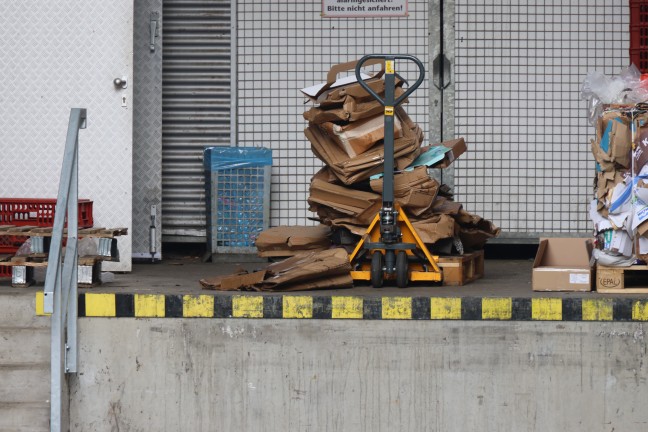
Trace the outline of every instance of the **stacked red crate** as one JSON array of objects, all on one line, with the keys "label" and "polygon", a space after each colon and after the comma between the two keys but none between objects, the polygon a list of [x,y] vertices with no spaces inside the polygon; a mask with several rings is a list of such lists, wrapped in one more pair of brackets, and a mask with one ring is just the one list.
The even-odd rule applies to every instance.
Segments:
[{"label": "stacked red crate", "polygon": [[[30,226],[47,227],[53,227],[56,203],[56,199],[26,198],[0,198],[0,225]],[[93,202],[87,199],[80,199],[78,202],[78,224],[79,228],[89,228],[93,226]],[[0,253],[9,254],[14,254],[25,240],[25,237],[15,236],[0,236]],[[0,277],[11,277],[11,268],[6,266],[0,266]]]},{"label": "stacked red crate", "polygon": [[630,0],[630,59],[639,69],[643,73],[648,73],[648,0]]}]

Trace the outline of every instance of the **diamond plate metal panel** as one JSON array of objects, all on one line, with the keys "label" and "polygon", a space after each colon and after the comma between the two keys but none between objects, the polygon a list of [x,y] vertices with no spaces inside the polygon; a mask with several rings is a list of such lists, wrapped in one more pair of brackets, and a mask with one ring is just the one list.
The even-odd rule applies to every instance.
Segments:
[{"label": "diamond plate metal panel", "polygon": [[[151,207],[156,206],[155,257],[161,259],[162,167],[162,6],[162,0],[142,0],[135,3],[134,50],[134,87],[133,172],[133,228],[132,232],[134,257],[150,257],[151,246],[150,241]],[[157,37],[154,37],[154,51],[150,49],[151,35],[151,18],[157,18]],[[158,14],[152,17],[152,13]]]},{"label": "diamond plate metal panel", "polygon": [[[113,79],[125,76],[132,79],[133,0],[94,1],[72,0],[61,1],[36,0],[29,2],[0,2],[2,21],[0,28],[0,69],[6,79],[0,80],[0,148],[2,152],[0,175],[0,197],[56,197],[70,107],[83,107],[88,109],[88,128],[80,132],[80,148],[79,197],[93,199],[95,225],[132,227],[132,84],[125,89],[114,86]],[[122,262],[105,264],[105,270],[130,271],[131,237],[126,235],[119,240]]]}]

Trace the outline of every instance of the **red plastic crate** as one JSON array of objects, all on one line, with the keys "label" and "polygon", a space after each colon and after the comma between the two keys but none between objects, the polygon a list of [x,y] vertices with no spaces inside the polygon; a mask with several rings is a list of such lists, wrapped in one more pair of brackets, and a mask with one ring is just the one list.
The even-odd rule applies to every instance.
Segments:
[{"label": "red plastic crate", "polygon": [[648,0],[630,0],[629,8],[630,10],[630,61],[636,65],[642,73],[648,73]]},{"label": "red plastic crate", "polygon": [[630,28],[630,46],[631,51],[635,49],[648,49],[648,22],[646,25],[632,26]]},{"label": "red plastic crate", "polygon": [[[37,199],[15,198],[0,198],[0,225],[10,225],[23,226],[30,225],[42,227],[48,227],[53,226],[56,203],[56,199]],[[93,226],[93,216],[92,201],[85,199],[78,200],[78,224],[79,228],[89,228]]]},{"label": "red plastic crate", "polygon": [[629,9],[630,7],[630,23],[631,27],[636,26],[644,25],[648,25],[648,0],[630,0]]},{"label": "red plastic crate", "polygon": [[[53,226],[56,204],[56,199],[12,198],[0,198],[0,225],[5,225],[49,227]],[[89,228],[93,227],[93,201],[86,199],[80,199],[78,202],[78,228]],[[13,253],[17,251],[21,244],[25,241],[25,237],[17,236],[0,236],[0,253]]]},{"label": "red plastic crate", "polygon": [[0,278],[7,277],[11,277],[12,275],[11,269],[13,269],[9,266],[0,266]]},{"label": "red plastic crate", "polygon": [[637,49],[630,49],[630,58],[631,62],[637,66],[642,73],[648,72],[648,48],[643,49],[639,48]]}]

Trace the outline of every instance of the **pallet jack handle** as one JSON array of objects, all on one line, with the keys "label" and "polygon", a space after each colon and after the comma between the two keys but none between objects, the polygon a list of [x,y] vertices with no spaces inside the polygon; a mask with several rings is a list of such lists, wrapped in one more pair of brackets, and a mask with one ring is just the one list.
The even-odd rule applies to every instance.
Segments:
[{"label": "pallet jack handle", "polygon": [[[410,55],[393,55],[371,54],[363,56],[357,63],[355,69],[356,79],[369,94],[384,106],[384,159],[383,163],[384,169],[382,203],[382,207],[380,211],[380,225],[381,241],[388,244],[398,243],[400,239],[400,233],[397,226],[397,210],[394,205],[394,121],[395,109],[402,101],[419,87],[423,81],[425,76],[424,66],[418,58]],[[408,88],[403,94],[396,98],[395,65],[395,60],[404,60],[414,62],[419,70],[419,76],[415,83]],[[384,60],[385,99],[383,99],[362,80],[360,73],[361,68],[366,64],[374,64],[377,59]]]},{"label": "pallet jack handle", "polygon": [[[360,85],[373,97],[384,106],[397,106],[407,97],[417,89],[423,82],[425,75],[425,71],[424,66],[419,59],[411,55],[393,55],[371,54],[363,56],[356,64],[355,71],[356,78]],[[389,103],[387,96],[383,99],[365,83],[360,74],[360,70],[366,65],[375,64],[377,63],[374,61],[369,62],[369,60],[384,60],[388,66],[391,61],[391,68],[385,67],[386,72],[385,81],[388,79],[387,75],[392,74],[392,79],[395,73],[393,65],[397,59],[407,60],[415,63],[419,69],[419,76],[415,83],[411,86],[399,97]],[[389,87],[392,89],[394,88],[394,83],[390,87],[386,81],[386,93]]]}]

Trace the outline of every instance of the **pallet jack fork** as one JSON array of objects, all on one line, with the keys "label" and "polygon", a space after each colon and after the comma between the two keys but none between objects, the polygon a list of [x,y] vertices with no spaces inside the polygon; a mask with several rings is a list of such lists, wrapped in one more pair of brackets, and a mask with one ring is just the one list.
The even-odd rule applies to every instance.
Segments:
[{"label": "pallet jack fork", "polygon": [[[351,275],[354,280],[369,280],[375,288],[381,287],[385,279],[395,279],[398,287],[406,287],[409,281],[430,281],[441,282],[442,273],[438,265],[438,257],[432,255],[422,241],[403,210],[394,200],[394,108],[422,84],[425,74],[424,66],[417,57],[409,55],[382,55],[372,54],[362,57],[357,63],[355,69],[356,79],[367,92],[384,106],[384,172],[382,202],[382,207],[359,242],[350,256],[352,268]],[[395,99],[395,63],[397,59],[414,62],[419,70],[418,79],[399,97]],[[375,64],[380,60],[384,61],[385,98],[383,99],[366,84],[361,77],[360,70],[364,65]]]}]

